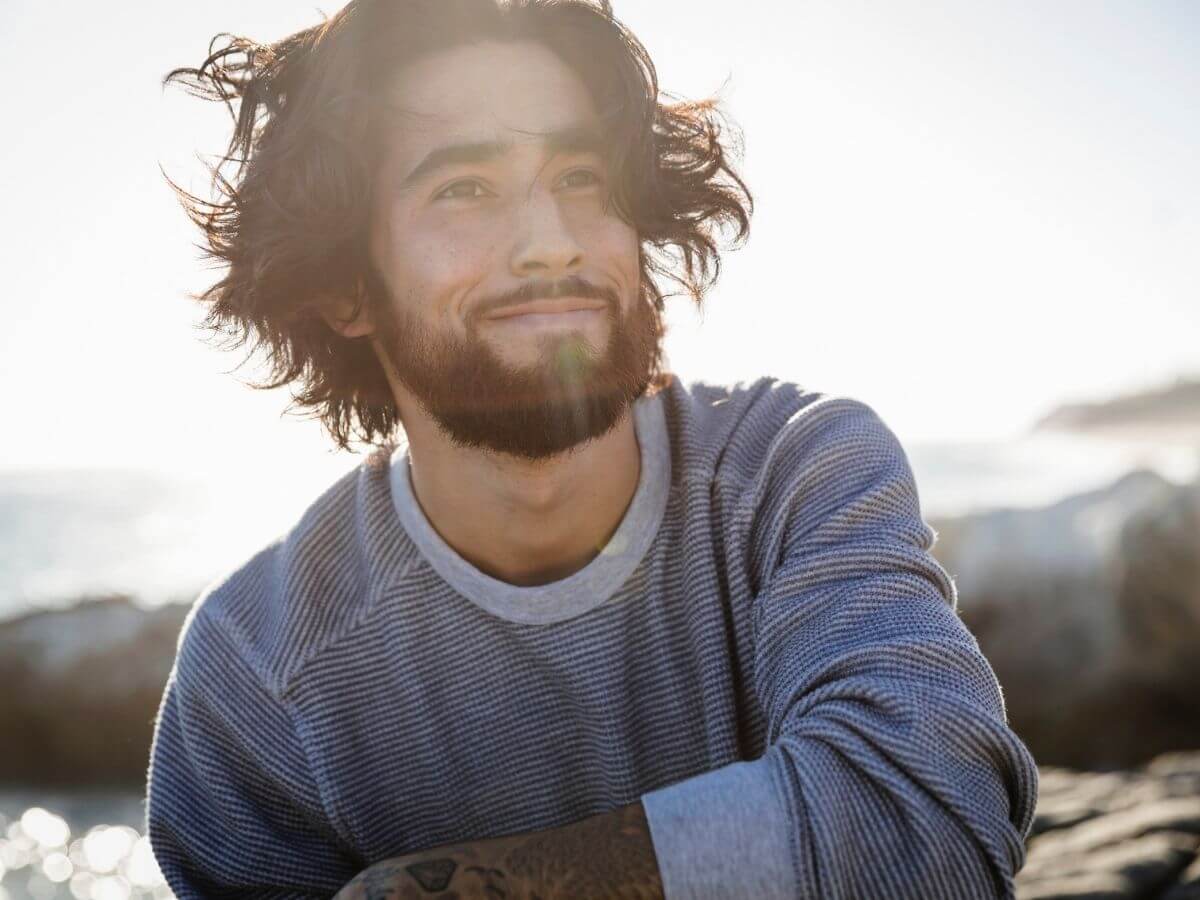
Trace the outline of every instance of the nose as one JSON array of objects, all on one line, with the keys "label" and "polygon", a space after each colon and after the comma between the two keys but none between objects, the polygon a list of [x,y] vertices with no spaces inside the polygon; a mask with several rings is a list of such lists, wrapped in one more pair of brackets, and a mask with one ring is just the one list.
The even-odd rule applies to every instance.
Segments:
[{"label": "nose", "polygon": [[583,262],[583,251],[564,219],[558,201],[551,191],[533,190],[518,210],[511,260],[512,273],[520,277],[535,275],[552,277],[576,271]]}]

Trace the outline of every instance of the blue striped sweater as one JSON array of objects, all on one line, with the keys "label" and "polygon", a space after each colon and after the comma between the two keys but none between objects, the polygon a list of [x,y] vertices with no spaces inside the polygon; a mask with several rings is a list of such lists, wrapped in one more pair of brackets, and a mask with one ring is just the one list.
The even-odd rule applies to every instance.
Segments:
[{"label": "blue striped sweater", "polygon": [[157,861],[177,897],[327,898],[372,861],[453,843],[559,826],[641,799],[669,898],[1010,898],[1037,799],[1037,771],[1029,752],[1009,728],[995,675],[955,612],[955,585],[929,552],[936,535],[923,520],[907,454],[881,418],[865,403],[766,379],[729,388],[673,383],[634,405],[642,468],[635,496],[611,541],[591,563],[566,579],[538,587],[508,586],[475,569],[442,541],[413,499],[404,444],[378,450],[319,497],[291,530],[202,593],[186,621],[157,721],[148,780],[147,826]]}]

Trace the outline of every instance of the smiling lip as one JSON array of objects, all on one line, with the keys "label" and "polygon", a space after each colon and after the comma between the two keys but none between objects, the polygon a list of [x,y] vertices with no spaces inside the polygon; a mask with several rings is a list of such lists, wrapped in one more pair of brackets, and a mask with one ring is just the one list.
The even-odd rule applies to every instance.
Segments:
[{"label": "smiling lip", "polygon": [[577,298],[558,298],[547,300],[540,300],[512,306],[504,307],[486,317],[490,319],[502,319],[537,314],[552,314],[565,313],[589,310],[605,310],[606,304],[602,301]]}]

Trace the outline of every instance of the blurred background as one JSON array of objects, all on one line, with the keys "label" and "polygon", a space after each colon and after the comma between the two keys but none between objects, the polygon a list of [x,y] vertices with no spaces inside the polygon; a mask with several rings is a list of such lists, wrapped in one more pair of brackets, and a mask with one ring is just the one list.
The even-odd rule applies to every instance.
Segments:
[{"label": "blurred background", "polygon": [[[702,314],[680,299],[669,305],[668,360],[681,379],[726,383],[769,375],[870,403],[906,446],[940,558],[958,586],[960,612],[998,672],[1011,722],[1042,764],[1042,798],[1021,897],[1200,897],[1200,716],[1200,4],[1192,2],[811,2],[616,1],[615,10],[650,49],[664,91],[689,97],[717,95],[745,138],[742,170],[758,204],[748,245],[724,258],[721,278]],[[320,20],[320,10],[282,0],[188,4],[52,4],[5,0],[0,28],[0,74],[6,87],[0,246],[4,261],[0,377],[6,409],[0,451],[0,899],[168,897],[142,834],[142,791],[152,725],[184,611],[199,589],[287,529],[313,498],[362,457],[334,451],[316,423],[284,414],[287,393],[250,391],[256,369],[202,341],[199,305],[187,297],[216,279],[160,172],[202,194],[207,180],[199,158],[224,150],[229,120],[221,109],[159,86],[168,69],[200,63],[217,31],[274,39]]]}]

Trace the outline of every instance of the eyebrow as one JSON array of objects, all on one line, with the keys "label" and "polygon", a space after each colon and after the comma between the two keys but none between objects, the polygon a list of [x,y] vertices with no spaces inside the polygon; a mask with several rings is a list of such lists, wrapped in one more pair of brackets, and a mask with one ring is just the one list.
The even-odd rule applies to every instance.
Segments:
[{"label": "eyebrow", "polygon": [[[487,163],[501,157],[512,149],[514,142],[510,140],[471,142],[444,145],[431,150],[405,177],[400,185],[403,189],[426,177],[436,170],[454,165]],[[543,135],[542,143],[546,160],[562,153],[593,153],[604,155],[606,143],[601,133],[592,126],[578,125],[556,130]]]}]

